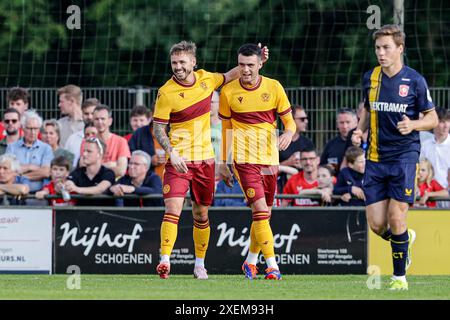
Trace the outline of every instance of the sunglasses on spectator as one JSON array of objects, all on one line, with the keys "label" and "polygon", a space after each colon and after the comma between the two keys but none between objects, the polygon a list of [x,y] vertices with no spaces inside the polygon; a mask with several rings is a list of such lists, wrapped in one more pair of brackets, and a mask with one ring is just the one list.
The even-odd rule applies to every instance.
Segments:
[{"label": "sunglasses on spectator", "polygon": [[7,124],[12,123],[14,124],[18,122],[20,120],[16,119],[7,119],[3,121]]},{"label": "sunglasses on spectator", "polygon": [[96,143],[99,148],[101,154],[105,154],[104,153],[103,147],[99,139],[94,137],[95,138],[90,138],[86,139],[86,142],[95,143]]},{"label": "sunglasses on spectator", "polygon": [[309,118],[307,117],[295,117],[297,118],[293,118],[297,120],[298,119],[302,122],[303,122]]}]

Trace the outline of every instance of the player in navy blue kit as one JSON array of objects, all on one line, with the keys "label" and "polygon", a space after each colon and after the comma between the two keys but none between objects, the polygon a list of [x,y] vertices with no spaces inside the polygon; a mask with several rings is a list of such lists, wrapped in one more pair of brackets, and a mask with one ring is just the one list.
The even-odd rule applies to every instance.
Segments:
[{"label": "player in navy blue kit", "polygon": [[[369,136],[366,167],[363,184],[364,193],[366,198],[366,216],[371,230],[391,243],[394,270],[390,285],[390,290],[408,290],[408,285],[405,275],[411,261],[411,245],[415,238],[415,231],[407,229],[406,220],[409,204],[414,202],[415,192],[414,188],[420,149],[419,131],[432,129],[439,123],[426,81],[422,75],[402,63],[402,56],[405,46],[405,35],[397,25],[385,25],[373,34],[377,59],[380,65],[367,72],[363,78],[363,87],[365,107],[357,128],[353,134],[352,141],[356,145],[361,142],[362,133],[369,127]],[[425,116],[419,120],[420,112]]]}]

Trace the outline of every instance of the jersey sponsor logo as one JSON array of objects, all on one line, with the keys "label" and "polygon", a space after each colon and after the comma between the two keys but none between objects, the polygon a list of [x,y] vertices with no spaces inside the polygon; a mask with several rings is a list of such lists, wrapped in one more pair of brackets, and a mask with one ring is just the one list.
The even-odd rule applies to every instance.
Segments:
[{"label": "jersey sponsor logo", "polygon": [[250,189],[247,189],[246,193],[249,198],[253,198],[255,195],[255,190],[252,188],[248,188]]},{"label": "jersey sponsor logo", "polygon": [[406,110],[408,106],[407,104],[394,103],[382,102],[372,102],[371,105],[371,109],[375,111],[393,112],[402,113],[406,113]]},{"label": "jersey sponsor logo", "polygon": [[263,93],[262,95],[261,93],[261,98],[263,102],[268,102],[270,98],[270,95],[267,93]]},{"label": "jersey sponsor logo", "polygon": [[412,195],[412,187],[411,189],[405,188],[405,195],[409,197],[410,196]]},{"label": "jersey sponsor logo", "polygon": [[404,97],[406,97],[408,94],[409,90],[409,86],[407,85],[401,84],[399,87],[399,96]]},{"label": "jersey sponsor logo", "polygon": [[205,82],[203,80],[200,84],[200,87],[205,90],[209,89],[208,88]]},{"label": "jersey sponsor logo", "polygon": [[166,194],[170,191],[170,185],[166,184],[167,185],[164,185],[163,189],[163,193]]},{"label": "jersey sponsor logo", "polygon": [[237,98],[240,104],[241,102],[242,104],[243,99],[244,98],[240,96],[240,97]]},{"label": "jersey sponsor logo", "polygon": [[182,98],[184,98],[184,93],[182,92],[178,94],[180,95],[179,96]]},{"label": "jersey sponsor logo", "polygon": [[403,78],[400,80],[409,82],[411,80],[407,78]]}]

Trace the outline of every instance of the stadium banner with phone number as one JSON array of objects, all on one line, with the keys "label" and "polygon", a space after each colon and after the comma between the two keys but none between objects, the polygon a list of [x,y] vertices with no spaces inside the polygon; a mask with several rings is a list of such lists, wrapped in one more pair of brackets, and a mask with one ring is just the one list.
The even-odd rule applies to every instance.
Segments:
[{"label": "stadium banner with phone number", "polygon": [[[416,239],[412,248],[412,263],[407,273],[410,275],[450,275],[450,210],[410,210],[408,214],[407,225],[416,232]],[[393,272],[390,243],[380,238],[371,231],[369,231],[369,265],[378,268],[380,274],[389,275]]]},{"label": "stadium banner with phone number", "polygon": [[0,273],[27,273],[50,274],[52,270],[52,209],[46,209],[2,208],[0,211]]},{"label": "stadium banner with phone number", "polygon": [[[66,273],[69,267],[74,265],[79,267],[81,273],[106,274],[153,274],[159,261],[160,229],[163,211],[141,209],[137,210],[74,210],[57,208],[55,231],[55,273]],[[273,209],[271,224],[274,236],[276,258],[284,274],[365,274],[367,266],[367,228],[364,211],[346,208],[345,210],[308,209],[304,208],[291,210]],[[210,213],[211,235],[207,255],[205,261],[209,274],[239,274],[249,248],[249,228],[251,221],[251,213],[249,209],[221,209],[211,208]],[[195,258],[192,234],[192,215],[190,211],[183,211],[178,227],[178,236],[171,257],[171,273],[176,274],[192,274]],[[261,254],[260,263],[265,263]],[[260,270],[266,266],[259,264]]]}]

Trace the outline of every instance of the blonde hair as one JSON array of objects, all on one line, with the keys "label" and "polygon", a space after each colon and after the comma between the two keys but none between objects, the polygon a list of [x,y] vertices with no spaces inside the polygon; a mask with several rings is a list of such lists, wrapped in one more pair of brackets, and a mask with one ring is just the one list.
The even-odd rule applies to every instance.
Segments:
[{"label": "blonde hair", "polygon": [[58,95],[62,95],[64,94],[67,99],[73,99],[75,100],[77,104],[81,106],[82,102],[82,93],[81,88],[75,85],[70,84],[65,86],[58,89],[57,91]]},{"label": "blonde hair", "polygon": [[428,172],[428,174],[425,180],[426,183],[429,184],[430,184],[434,177],[434,171],[432,163],[427,159],[424,159],[420,161],[419,166],[422,165],[424,165],[426,168]]}]

